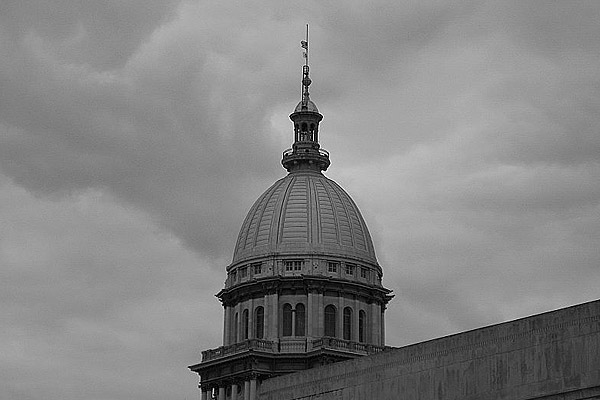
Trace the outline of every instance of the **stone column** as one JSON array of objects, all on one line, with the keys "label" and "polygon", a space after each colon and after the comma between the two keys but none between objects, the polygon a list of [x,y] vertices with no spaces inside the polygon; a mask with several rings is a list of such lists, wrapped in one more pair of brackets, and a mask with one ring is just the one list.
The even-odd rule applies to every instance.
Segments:
[{"label": "stone column", "polygon": [[380,313],[381,335],[381,344],[382,346],[385,345],[385,318],[384,320],[385,305],[382,304]]},{"label": "stone column", "polygon": [[372,327],[372,344],[376,345],[380,345],[381,336],[380,329],[380,308],[378,302],[373,302],[371,305]]},{"label": "stone column", "polygon": [[338,308],[336,336],[337,338],[344,339],[343,332],[344,329],[343,318],[344,299],[342,293],[338,293]]},{"label": "stone column", "polygon": [[317,332],[316,336],[321,338],[324,334],[324,306],[323,291],[319,290],[317,294],[317,310],[318,308],[317,317]]},{"label": "stone column", "polygon": [[293,309],[292,310],[292,337],[295,337],[296,335],[296,330],[295,326],[296,320],[296,312],[295,308]]},{"label": "stone column", "polygon": [[254,377],[250,380],[249,399],[252,400],[256,400],[257,385],[257,381],[255,377]]},{"label": "stone column", "polygon": [[[232,341],[237,344],[240,340],[241,334],[241,321],[242,317],[241,312],[241,304],[239,301],[236,305],[234,315],[235,316],[236,312],[238,316],[236,328],[234,330],[236,334]],[[234,317],[234,322],[235,322],[235,318]]]},{"label": "stone column", "polygon": [[307,303],[307,316],[306,336],[310,337],[315,336],[314,332],[313,331],[313,316],[314,314],[313,309],[314,305],[313,292],[309,290],[308,294]]},{"label": "stone column", "polygon": [[230,344],[231,330],[231,307],[227,306],[224,306],[224,322],[223,341],[223,345],[226,346]]},{"label": "stone column", "polygon": [[253,339],[255,338],[254,331],[254,298],[251,298],[249,302],[248,308],[249,312],[248,331],[248,337],[249,339]]},{"label": "stone column", "polygon": [[250,381],[245,381],[244,384],[244,400],[248,400],[250,397]]},{"label": "stone column", "polygon": [[352,340],[356,342],[359,342],[359,312],[360,314],[359,304],[358,300],[356,296],[354,296],[353,303],[353,325]]},{"label": "stone column", "polygon": [[238,387],[237,383],[233,383],[231,386],[231,400],[237,400],[238,388]]},{"label": "stone column", "polygon": [[223,386],[219,386],[218,391],[218,400],[226,400],[226,388]]},{"label": "stone column", "polygon": [[278,324],[279,308],[279,304],[278,293],[276,290],[271,296],[271,300],[272,306],[271,310],[272,314],[270,330],[271,336],[274,341],[278,338]]},{"label": "stone column", "polygon": [[264,327],[263,325],[264,333],[263,338],[267,340],[271,340],[271,332],[272,308],[271,293],[268,291],[264,297]]}]

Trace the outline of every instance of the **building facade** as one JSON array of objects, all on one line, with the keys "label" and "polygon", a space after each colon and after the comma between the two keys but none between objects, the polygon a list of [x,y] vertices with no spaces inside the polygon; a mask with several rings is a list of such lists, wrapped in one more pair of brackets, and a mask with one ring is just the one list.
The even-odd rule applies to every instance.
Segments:
[{"label": "building facade", "polygon": [[225,286],[217,295],[224,309],[223,346],[203,351],[201,362],[189,368],[200,375],[201,400],[216,397],[220,400],[256,399],[258,387],[266,379],[323,365],[380,352],[385,349],[385,309],[392,296],[390,291],[382,286],[383,271],[377,260],[370,235],[359,209],[348,194],[337,184],[322,174],[330,165],[329,153],[319,146],[319,125],[323,117],[310,97],[309,90],[311,84],[308,62],[303,66],[301,100],[290,116],[293,126],[293,147],[283,152],[282,165],[289,173],[265,191],[252,206],[243,223],[235,247],[232,263],[226,268],[227,276]]},{"label": "building facade", "polygon": [[510,400],[600,400],[600,299],[590,302],[431,340],[348,361],[274,378],[263,383],[258,393],[259,400]]}]

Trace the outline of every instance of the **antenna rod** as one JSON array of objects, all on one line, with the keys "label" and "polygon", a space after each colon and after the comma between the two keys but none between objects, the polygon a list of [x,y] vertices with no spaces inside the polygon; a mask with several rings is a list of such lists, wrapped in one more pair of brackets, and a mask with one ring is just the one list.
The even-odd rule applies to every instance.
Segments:
[{"label": "antenna rod", "polygon": [[309,39],[309,24],[306,24],[306,50],[305,65],[308,65],[309,63],[309,51],[308,47]]},{"label": "antenna rod", "polygon": [[302,92],[302,103],[304,107],[308,104],[309,94],[309,90],[308,88],[311,83],[309,76],[309,64],[308,66],[309,61],[308,57],[309,47],[308,38],[309,40],[309,26],[310,25],[306,24],[306,40],[301,40],[301,46],[303,49],[303,56],[305,59],[305,63],[303,67]]}]

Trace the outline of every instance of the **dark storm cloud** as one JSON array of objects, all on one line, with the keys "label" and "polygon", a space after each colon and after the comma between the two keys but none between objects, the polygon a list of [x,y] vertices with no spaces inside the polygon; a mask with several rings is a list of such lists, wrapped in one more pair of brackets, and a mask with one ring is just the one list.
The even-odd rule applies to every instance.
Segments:
[{"label": "dark storm cloud", "polygon": [[1,90],[7,100],[0,110],[4,131],[1,152],[2,168],[19,183],[33,190],[48,193],[65,192],[93,187],[106,188],[125,200],[152,212],[159,221],[175,231],[195,249],[218,255],[230,246],[223,244],[222,235],[232,229],[231,225],[223,224],[216,206],[226,204],[237,207],[239,181],[262,175],[258,155],[280,153],[264,139],[269,129],[266,119],[269,76],[264,73],[265,65],[254,65],[246,56],[232,51],[245,40],[242,33],[223,32],[233,49],[203,42],[189,15],[157,30],[129,59],[123,69],[99,70],[89,65],[65,63],[38,32],[32,32],[20,38],[17,46],[6,44],[2,47],[3,59],[9,60],[2,69]]},{"label": "dark storm cloud", "polygon": [[597,298],[600,219],[600,138],[599,8],[595,2],[356,2],[332,3],[145,1],[98,2],[30,0],[0,4],[0,222],[5,228],[0,235],[0,311],[10,327],[0,333],[5,395],[14,398],[133,398],[195,397],[195,378],[184,367],[199,360],[198,349],[219,346],[222,311],[213,296],[221,287],[239,227],[251,203],[284,171],[279,164],[281,152],[292,140],[288,114],[299,99],[300,47],[306,21],[311,24],[311,95],[324,115],[321,132],[322,145],[333,154],[329,175],[352,194],[366,218],[385,272],[384,283],[397,293],[388,310],[388,344],[399,345]]},{"label": "dark storm cloud", "polygon": [[157,27],[173,18],[179,0],[112,1],[108,6],[105,2],[70,0],[57,0],[50,2],[42,0],[33,0],[15,1],[9,0],[0,5],[0,19],[4,34],[15,40],[34,32],[47,41],[46,45],[54,48],[57,57],[64,61],[91,65],[102,70],[122,66],[137,49]]}]

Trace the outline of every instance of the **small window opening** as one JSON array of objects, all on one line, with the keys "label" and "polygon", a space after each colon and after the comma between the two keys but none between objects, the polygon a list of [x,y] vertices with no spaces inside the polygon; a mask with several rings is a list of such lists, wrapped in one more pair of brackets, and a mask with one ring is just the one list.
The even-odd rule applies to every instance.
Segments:
[{"label": "small window opening", "polygon": [[285,271],[302,271],[303,261],[299,260],[290,260],[284,262],[285,267]]},{"label": "small window opening", "polygon": [[337,272],[338,267],[338,263],[336,262],[328,262],[328,272],[335,273]]}]

